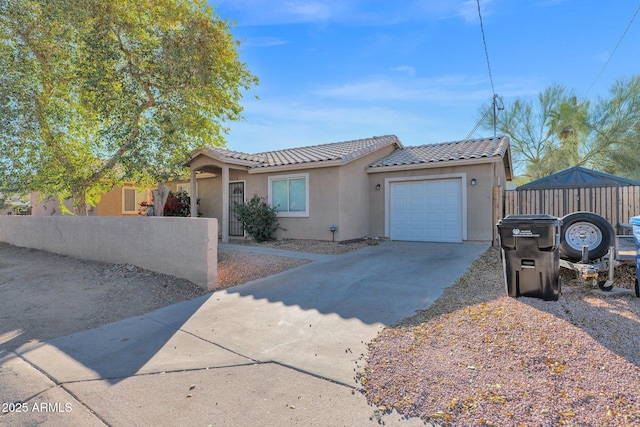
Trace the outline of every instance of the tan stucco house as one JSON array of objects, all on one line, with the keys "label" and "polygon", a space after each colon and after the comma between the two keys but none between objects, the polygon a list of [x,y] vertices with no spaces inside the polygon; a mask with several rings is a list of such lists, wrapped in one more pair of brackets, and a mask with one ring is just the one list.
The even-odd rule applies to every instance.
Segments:
[{"label": "tan stucco house", "polygon": [[[395,135],[388,135],[357,140],[250,154],[214,147],[196,151],[185,165],[190,168],[192,204],[197,196],[200,200],[200,211],[204,217],[217,217],[220,223],[222,241],[227,242],[230,237],[243,236],[242,226],[234,216],[233,207],[236,202],[244,202],[255,194],[265,198],[279,210],[278,219],[280,227],[277,237],[288,238],[344,241],[372,235],[396,240],[446,242],[483,241],[490,242],[495,238],[496,209],[503,201],[497,199],[495,188],[503,187],[513,179],[509,138],[503,137],[405,147]],[[332,225],[336,225],[335,236],[330,229]]]},{"label": "tan stucco house", "polygon": [[[133,183],[129,183],[122,186],[116,186],[111,190],[101,196],[100,202],[95,206],[88,206],[88,216],[139,216],[141,202],[147,202],[152,200],[151,190],[140,188]],[[57,199],[53,197],[48,197],[42,198],[42,195],[38,193],[31,193],[32,216],[49,216],[62,215],[62,210]],[[73,208],[71,199],[65,202],[66,211],[72,212]],[[184,185],[184,188],[190,188],[190,185]]]},{"label": "tan stucco house", "polygon": [[[255,194],[264,198],[279,209],[277,238],[286,238],[345,241],[371,236],[410,241],[455,242],[473,241],[490,242],[495,239],[496,212],[501,212],[502,198],[495,190],[513,179],[509,139],[505,137],[481,139],[406,147],[393,135],[251,154],[213,147],[195,151],[185,166],[190,168],[190,180],[169,183],[172,191],[189,190],[194,204],[196,198],[200,199],[199,212],[204,217],[216,217],[220,225],[220,235],[223,242],[245,235],[241,224],[232,211],[235,204],[245,202]],[[151,200],[150,191],[137,188],[132,184],[115,188],[101,197],[100,203],[89,211],[89,215],[103,216],[138,215],[140,202]],[[59,212],[55,201],[37,203],[33,201],[33,215],[50,215]],[[329,228],[336,225],[335,234]]]}]

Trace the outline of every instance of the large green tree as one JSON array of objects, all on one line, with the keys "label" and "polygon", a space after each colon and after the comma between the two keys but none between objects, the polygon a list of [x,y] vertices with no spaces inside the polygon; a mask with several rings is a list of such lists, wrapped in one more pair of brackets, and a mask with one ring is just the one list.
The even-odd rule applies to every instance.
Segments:
[{"label": "large green tree", "polygon": [[[617,81],[611,88],[607,97],[595,100],[581,99],[565,87],[556,85],[546,88],[535,100],[519,98],[510,103],[497,115],[496,126],[500,133],[507,135],[511,138],[515,165],[522,183],[539,178],[573,166],[581,166],[638,179],[632,163],[624,168],[620,153],[625,152],[627,156],[637,144],[634,135],[639,134],[638,122],[640,118],[640,77]],[[493,119],[484,124],[486,129],[493,129]]]},{"label": "large green tree", "polygon": [[257,83],[257,79],[239,59],[236,42],[230,33],[230,24],[216,15],[204,0],[0,0],[0,178],[0,191],[11,192],[37,191],[64,199],[72,198],[76,214],[86,214],[86,203],[95,204],[101,194],[117,184],[128,180],[148,184],[175,175],[189,152],[204,145],[224,143],[225,122],[240,119],[242,93]]},{"label": "large green tree", "polygon": [[630,178],[635,180],[640,181],[640,119],[633,124],[631,131],[628,133],[619,141],[614,145],[614,149],[608,152],[607,167],[604,171],[608,173],[614,174]]}]

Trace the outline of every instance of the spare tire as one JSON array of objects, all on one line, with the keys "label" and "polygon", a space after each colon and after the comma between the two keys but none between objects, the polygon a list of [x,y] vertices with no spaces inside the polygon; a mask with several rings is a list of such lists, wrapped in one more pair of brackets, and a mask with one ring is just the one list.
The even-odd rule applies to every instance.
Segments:
[{"label": "spare tire", "polygon": [[615,237],[615,231],[609,222],[604,218],[596,214],[589,212],[574,212],[562,218],[559,252],[561,258],[576,262],[582,260],[582,249],[584,245],[588,246],[588,255],[589,261],[597,260],[605,255],[613,244]]}]

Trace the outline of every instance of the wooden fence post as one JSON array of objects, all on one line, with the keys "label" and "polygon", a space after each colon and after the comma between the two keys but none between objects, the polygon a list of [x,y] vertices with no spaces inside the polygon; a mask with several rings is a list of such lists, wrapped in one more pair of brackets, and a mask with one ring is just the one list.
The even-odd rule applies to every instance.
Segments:
[{"label": "wooden fence post", "polygon": [[504,218],[504,191],[503,187],[494,187],[493,190],[493,246],[499,246],[499,238],[496,225],[499,219]]}]

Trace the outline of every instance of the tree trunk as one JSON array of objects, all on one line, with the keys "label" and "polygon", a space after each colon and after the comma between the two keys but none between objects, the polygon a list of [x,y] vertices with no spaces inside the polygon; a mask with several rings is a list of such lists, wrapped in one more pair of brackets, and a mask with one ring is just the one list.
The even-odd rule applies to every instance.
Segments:
[{"label": "tree trunk", "polygon": [[73,214],[77,216],[88,216],[87,206],[86,201],[85,192],[84,194],[85,189],[82,189],[72,193]]},{"label": "tree trunk", "polygon": [[160,182],[158,185],[158,189],[152,191],[154,207],[154,216],[163,216],[164,207],[168,198],[169,192],[170,191],[168,187],[165,187],[164,183]]}]

